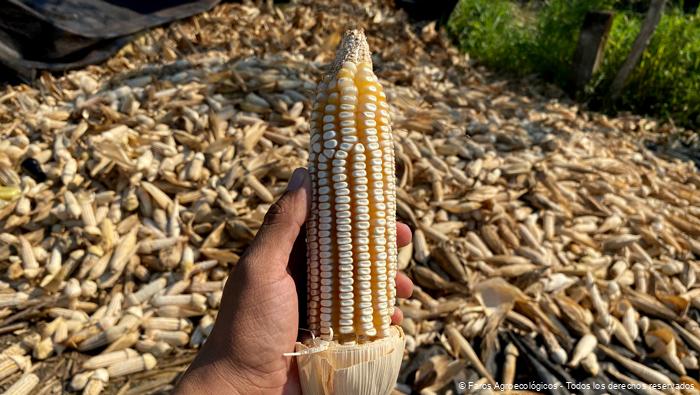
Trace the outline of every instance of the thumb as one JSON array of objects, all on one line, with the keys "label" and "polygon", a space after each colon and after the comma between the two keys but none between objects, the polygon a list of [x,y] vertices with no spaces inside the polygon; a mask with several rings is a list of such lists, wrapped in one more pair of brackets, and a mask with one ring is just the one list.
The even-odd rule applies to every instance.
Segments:
[{"label": "thumb", "polygon": [[292,175],[286,191],[281,198],[270,207],[259,230],[246,253],[247,263],[252,265],[251,269],[256,271],[265,272],[269,274],[286,271],[288,260],[294,244],[306,219],[309,209],[311,197],[311,184],[309,174],[305,168],[297,168]]}]

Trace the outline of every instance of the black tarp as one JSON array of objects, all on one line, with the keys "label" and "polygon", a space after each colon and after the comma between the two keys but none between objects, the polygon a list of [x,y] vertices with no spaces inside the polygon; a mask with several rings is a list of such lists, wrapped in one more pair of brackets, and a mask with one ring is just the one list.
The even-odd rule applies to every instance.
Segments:
[{"label": "black tarp", "polygon": [[130,40],[132,35],[139,31],[209,10],[221,0],[172,0],[166,1],[136,0],[0,0],[0,63],[17,73],[23,79],[33,79],[38,70],[58,71],[104,61]]}]

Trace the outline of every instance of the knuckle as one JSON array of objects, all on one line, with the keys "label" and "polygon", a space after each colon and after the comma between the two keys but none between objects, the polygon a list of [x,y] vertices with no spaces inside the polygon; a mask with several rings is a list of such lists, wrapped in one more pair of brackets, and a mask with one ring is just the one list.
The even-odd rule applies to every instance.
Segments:
[{"label": "knuckle", "polygon": [[288,208],[286,203],[285,205],[285,199],[281,198],[281,199],[271,205],[266,214],[263,221],[263,225],[273,225],[281,222],[284,217],[288,214]]}]

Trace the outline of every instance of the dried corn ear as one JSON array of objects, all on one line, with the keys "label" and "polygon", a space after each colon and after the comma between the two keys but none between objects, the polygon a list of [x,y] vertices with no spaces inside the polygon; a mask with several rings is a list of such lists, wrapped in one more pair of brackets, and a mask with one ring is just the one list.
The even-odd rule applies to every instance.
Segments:
[{"label": "dried corn ear", "polygon": [[330,71],[319,85],[312,109],[309,166],[312,184],[311,212],[307,223],[308,265],[308,323],[312,332],[321,336],[297,345],[299,375],[304,394],[352,393],[357,394],[388,394],[394,386],[399,372],[405,344],[402,328],[391,325],[396,293],[394,283],[397,268],[396,199],[395,164],[388,103],[381,86],[373,72],[370,51],[362,30],[346,31]]}]

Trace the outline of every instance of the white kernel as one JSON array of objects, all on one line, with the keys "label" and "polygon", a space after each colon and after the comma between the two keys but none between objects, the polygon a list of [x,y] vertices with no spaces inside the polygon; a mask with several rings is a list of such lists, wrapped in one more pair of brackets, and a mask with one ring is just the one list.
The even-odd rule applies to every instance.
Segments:
[{"label": "white kernel", "polygon": [[343,141],[340,145],[339,149],[343,151],[347,151],[348,152],[353,148],[353,144],[344,142]]},{"label": "white kernel", "polygon": [[341,68],[346,69],[354,74],[357,72],[357,66],[354,62],[350,61],[344,61]]},{"label": "white kernel", "polygon": [[366,168],[366,164],[363,162],[354,162],[353,165],[353,169],[359,170],[363,170]]},{"label": "white kernel", "polygon": [[348,86],[352,86],[353,82],[350,78],[342,77],[344,78],[339,78],[337,84],[342,90],[342,87]]},{"label": "white kernel", "polygon": [[[340,326],[339,328],[339,332],[342,334],[349,334],[353,332],[353,327],[351,326]],[[351,322],[350,324],[352,324]]]},{"label": "white kernel", "polygon": [[357,96],[358,90],[354,85],[352,86],[346,86],[341,88],[341,94],[344,96]]},{"label": "white kernel", "polygon": [[376,96],[372,94],[363,94],[360,99],[362,100],[360,101],[367,101],[376,102],[378,101]]},{"label": "white kernel", "polygon": [[[359,247],[364,246],[368,246],[369,244],[369,239],[365,238],[358,238],[354,240],[354,244],[358,246]],[[369,259],[369,257],[362,257],[359,259]]]},{"label": "white kernel", "polygon": [[[361,185],[355,185],[353,189],[355,192],[362,193],[366,192],[368,189],[366,185],[359,184]],[[354,181],[357,183],[357,180]],[[357,193],[356,196],[358,196]]]},{"label": "white kernel", "polygon": [[344,299],[339,301],[340,306],[353,306],[354,308],[354,302],[355,301],[351,300]]},{"label": "white kernel", "polygon": [[[365,103],[363,106],[363,110],[374,112],[378,109],[376,105],[372,103]],[[327,105],[326,109],[328,107]],[[327,109],[326,111],[328,111]]]},{"label": "white kernel", "polygon": [[352,173],[353,178],[358,177],[365,177],[367,174],[368,173],[364,170],[354,170]]}]

